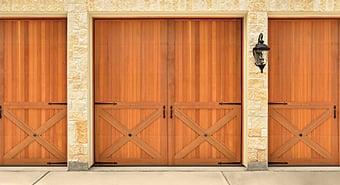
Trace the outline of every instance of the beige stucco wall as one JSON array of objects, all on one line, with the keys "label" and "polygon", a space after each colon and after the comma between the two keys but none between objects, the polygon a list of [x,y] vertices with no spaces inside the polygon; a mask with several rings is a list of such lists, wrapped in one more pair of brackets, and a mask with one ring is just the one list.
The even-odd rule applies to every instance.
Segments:
[{"label": "beige stucco wall", "polygon": [[244,74],[243,95],[244,99],[243,124],[243,164],[251,170],[258,169],[266,169],[268,158],[267,150],[268,122],[268,80],[267,67],[262,75],[255,66],[251,48],[257,43],[258,33],[264,33],[267,42],[268,22],[268,16],[279,16],[283,17],[300,16],[340,16],[340,0],[0,0],[0,17],[65,16],[68,20],[68,73],[68,166],[70,170],[87,170],[93,163],[93,142],[92,130],[93,126],[92,93],[91,25],[92,17],[99,17],[152,16],[159,16],[164,17],[181,16],[230,17],[235,16],[244,18]]}]

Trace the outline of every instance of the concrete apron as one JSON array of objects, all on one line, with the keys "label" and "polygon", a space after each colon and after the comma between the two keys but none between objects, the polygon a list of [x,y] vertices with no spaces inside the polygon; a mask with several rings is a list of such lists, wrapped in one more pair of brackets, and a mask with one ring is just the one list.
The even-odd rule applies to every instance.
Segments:
[{"label": "concrete apron", "polygon": [[251,171],[215,172],[101,172],[97,171],[77,172],[67,172],[57,171],[53,172],[45,171],[40,172],[0,172],[0,185],[21,185],[25,184],[50,185],[79,185],[77,184],[88,185],[96,184],[105,185],[169,185],[242,185],[321,185],[334,185],[339,183],[340,175],[340,171],[336,172],[297,172],[259,171],[255,172]]},{"label": "concrete apron", "polygon": [[[96,172],[244,172],[248,169],[244,167],[205,167],[200,167],[93,167],[89,169],[89,171]],[[281,172],[340,172],[340,167],[269,167],[266,171]],[[0,172],[40,172],[44,171],[57,172],[64,172],[68,171],[68,167],[0,167]]]}]

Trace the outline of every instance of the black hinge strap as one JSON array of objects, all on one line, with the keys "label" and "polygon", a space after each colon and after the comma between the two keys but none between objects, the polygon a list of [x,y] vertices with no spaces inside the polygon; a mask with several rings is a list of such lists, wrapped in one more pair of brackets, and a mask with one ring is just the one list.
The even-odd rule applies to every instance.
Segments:
[{"label": "black hinge strap", "polygon": [[97,162],[94,164],[103,165],[113,165],[111,164],[116,165],[119,163],[115,161],[113,162]]},{"label": "black hinge strap", "polygon": [[216,164],[221,165],[234,164],[240,164],[240,162],[225,162],[221,161]]},{"label": "black hinge strap", "polygon": [[220,102],[219,105],[242,105],[242,103],[234,102]]},{"label": "black hinge strap", "polygon": [[96,102],[93,104],[100,105],[117,105],[117,102]]},{"label": "black hinge strap", "polygon": [[48,165],[65,165],[68,163],[66,162],[47,162]]},{"label": "black hinge strap", "polygon": [[288,162],[282,161],[283,162],[279,161],[271,161],[273,162],[268,162],[268,164],[276,165],[283,164],[288,164]]},{"label": "black hinge strap", "polygon": [[288,105],[288,103],[286,102],[268,102],[269,105]]},{"label": "black hinge strap", "polygon": [[335,104],[333,107],[333,118],[336,119],[337,109]]},{"label": "black hinge strap", "polygon": [[67,103],[65,102],[49,102],[48,105],[67,105]]}]

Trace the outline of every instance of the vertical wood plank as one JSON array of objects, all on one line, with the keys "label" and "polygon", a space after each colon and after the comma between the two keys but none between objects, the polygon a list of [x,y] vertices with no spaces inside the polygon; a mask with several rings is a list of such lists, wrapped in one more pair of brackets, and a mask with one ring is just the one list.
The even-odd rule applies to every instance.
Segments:
[{"label": "vertical wood plank", "polygon": [[[4,82],[3,80],[4,76],[4,63],[5,59],[4,55],[5,39],[4,34],[5,30],[4,23],[0,21],[0,104],[2,110],[4,108],[3,107],[3,100]],[[0,125],[0,164],[4,163],[3,162],[4,148],[4,140],[2,139],[4,136],[3,116],[2,113],[3,113],[1,109],[1,111],[0,114],[1,114]]]}]

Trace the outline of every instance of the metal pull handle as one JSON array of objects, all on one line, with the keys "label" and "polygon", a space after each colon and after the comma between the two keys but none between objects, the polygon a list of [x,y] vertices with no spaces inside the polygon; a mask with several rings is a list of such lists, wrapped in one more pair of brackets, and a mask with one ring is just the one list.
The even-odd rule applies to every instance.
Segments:
[{"label": "metal pull handle", "polygon": [[117,105],[117,102],[95,102],[95,104],[102,105]]},{"label": "metal pull handle", "polygon": [[335,104],[333,107],[333,118],[336,119],[337,112],[337,108]]},{"label": "metal pull handle", "polygon": [[2,119],[2,113],[3,109],[2,111],[2,106],[0,106],[0,119]]},{"label": "metal pull handle", "polygon": [[49,102],[48,105],[67,105],[67,103],[65,102]]},{"label": "metal pull handle", "polygon": [[166,106],[164,104],[163,109],[163,118],[166,118]]},{"label": "metal pull handle", "polygon": [[242,105],[242,103],[232,102],[220,102],[219,105]]},{"label": "metal pull handle", "polygon": [[173,106],[170,106],[170,117],[172,120],[173,116]]},{"label": "metal pull handle", "polygon": [[272,105],[288,105],[288,103],[286,102],[270,102],[267,104]]}]

